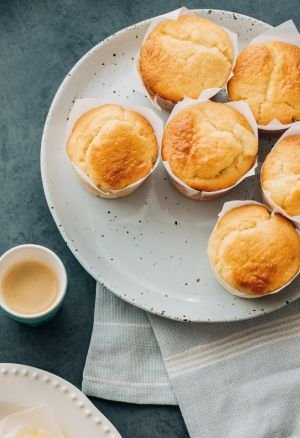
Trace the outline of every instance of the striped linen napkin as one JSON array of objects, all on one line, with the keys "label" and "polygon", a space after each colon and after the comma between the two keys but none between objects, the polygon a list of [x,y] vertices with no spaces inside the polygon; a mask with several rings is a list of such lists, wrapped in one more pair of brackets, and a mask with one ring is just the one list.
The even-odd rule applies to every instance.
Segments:
[{"label": "striped linen napkin", "polygon": [[98,284],[96,298],[94,327],[83,378],[83,391],[88,395],[131,403],[178,404],[191,437],[220,438],[296,438],[300,437],[300,332],[299,301],[277,312],[252,320],[240,322],[211,324],[203,323],[184,323],[168,320],[145,312],[126,303]]}]

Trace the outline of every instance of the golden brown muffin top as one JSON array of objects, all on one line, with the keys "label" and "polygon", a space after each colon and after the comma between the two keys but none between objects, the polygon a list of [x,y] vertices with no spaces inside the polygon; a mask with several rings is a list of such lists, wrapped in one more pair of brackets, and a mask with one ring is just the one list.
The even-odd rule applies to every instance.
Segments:
[{"label": "golden brown muffin top", "polygon": [[246,100],[250,106],[259,125],[266,125],[274,119],[279,120],[282,124],[287,124],[300,119],[300,49],[296,46],[281,42],[272,42],[252,44],[245,48],[238,57],[236,63],[234,70],[234,75],[228,83],[228,89],[230,100]]},{"label": "golden brown muffin top", "polygon": [[67,152],[72,162],[82,170],[92,181],[97,186],[104,191],[110,189],[116,190],[121,189],[145,177],[151,170],[158,154],[158,144],[152,126],[141,114],[127,109],[119,105],[107,104],[91,110],[80,117],[74,126],[67,144]]},{"label": "golden brown muffin top", "polygon": [[215,87],[223,87],[227,80],[232,69],[233,57],[233,49],[230,39],[225,31],[219,26],[211,21],[198,16],[190,16],[180,15],[177,20],[165,20],[158,24],[150,34],[141,48],[139,62],[139,69],[145,85],[150,95],[158,95],[162,98],[176,103],[186,97],[197,98],[204,89]]},{"label": "golden brown muffin top", "polygon": [[208,249],[209,258],[216,271],[225,282],[236,290],[249,294],[265,295],[274,291],[288,283],[297,273],[300,267],[300,238],[292,223],[279,214],[272,215],[265,206],[255,205],[246,205],[231,210],[220,219],[209,240]]},{"label": "golden brown muffin top", "polygon": [[261,178],[263,188],[270,192],[271,197],[274,202],[285,210],[289,215],[294,216],[300,215],[300,134],[284,137],[267,156],[262,169]]},{"label": "golden brown muffin top", "polygon": [[258,141],[244,116],[236,110],[227,105],[210,101],[191,106],[178,112],[168,124],[164,133],[162,145],[162,159],[168,161],[174,174],[192,188],[205,191],[217,191],[234,185],[254,164],[258,149]]}]

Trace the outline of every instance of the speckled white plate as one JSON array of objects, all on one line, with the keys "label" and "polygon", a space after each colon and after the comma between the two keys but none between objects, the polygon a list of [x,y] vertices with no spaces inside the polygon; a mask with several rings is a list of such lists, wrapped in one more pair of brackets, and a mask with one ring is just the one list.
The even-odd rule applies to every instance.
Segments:
[{"label": "speckled white plate", "polygon": [[[152,107],[146,97],[138,93],[132,75],[135,54],[151,20],[147,20],[116,33],[93,48],[76,64],[60,86],[49,111],[43,135],[41,155],[41,169],[44,188],[47,200],[55,221],[67,244],[79,261],[96,280],[103,283],[116,294],[131,303],[152,312],[174,319],[186,321],[228,321],[246,319],[278,309],[300,296],[299,281],[279,294],[254,300],[247,300],[234,297],[224,290],[213,277],[206,253],[208,239],[224,202],[233,199],[260,199],[258,177],[250,178],[226,196],[214,201],[198,202],[187,199],[172,188],[161,165],[142,187],[129,197],[117,200],[106,200],[93,197],[78,183],[63,148],[64,133],[69,112],[75,99],[81,97],[98,97],[109,102],[131,103]],[[246,16],[224,11],[198,10],[196,12],[238,33],[241,48],[254,37],[270,27],[266,24]],[[261,146],[261,160],[270,146],[269,141],[262,141]],[[166,114],[161,111],[162,118],[166,119]]]},{"label": "speckled white plate", "polygon": [[120,438],[120,435],[104,415],[100,413],[92,403],[88,400],[86,396],[75,387],[63,379],[45,371],[35,368],[23,365],[2,363],[0,366],[0,420],[8,415],[21,410],[43,405],[47,405],[52,412],[56,420],[63,432],[66,438],[81,438],[85,437],[94,438]]}]

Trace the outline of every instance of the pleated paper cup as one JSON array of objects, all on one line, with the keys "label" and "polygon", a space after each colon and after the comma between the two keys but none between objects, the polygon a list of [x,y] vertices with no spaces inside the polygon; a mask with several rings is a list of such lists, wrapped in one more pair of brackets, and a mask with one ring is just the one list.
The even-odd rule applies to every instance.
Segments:
[{"label": "pleated paper cup", "polygon": [[142,185],[145,180],[154,172],[158,165],[160,160],[160,150],[163,132],[163,121],[156,115],[154,111],[148,108],[140,106],[127,105],[117,102],[106,102],[96,98],[83,98],[76,100],[70,114],[66,130],[65,145],[66,150],[67,142],[75,124],[80,117],[87,112],[95,108],[108,104],[114,104],[119,105],[126,109],[137,112],[147,119],[153,128],[156,138],[158,146],[157,158],[150,172],[141,179],[119,190],[104,190],[99,187],[88,177],[83,170],[78,167],[75,163],[71,161],[74,170],[79,180],[84,187],[84,188],[94,195],[102,198],[113,199],[124,197],[129,195]]},{"label": "pleated paper cup", "polygon": [[[155,108],[160,110],[163,109],[169,112],[171,112],[173,108],[176,104],[169,100],[163,98],[156,94],[151,94],[144,84],[142,76],[139,67],[140,49],[137,54],[135,58],[134,69],[134,76],[136,80],[137,84],[136,89],[142,93],[147,95],[150,101]],[[199,16],[191,10],[183,7],[170,12],[159,16],[154,18],[153,19],[143,39],[141,46],[142,47],[150,34],[159,23],[168,19],[172,20],[176,20],[179,16],[184,15],[190,15]],[[231,42],[233,49],[233,61],[231,71],[224,86],[225,89],[227,83],[232,76],[232,72],[235,65],[238,52],[238,43],[237,34],[233,32],[227,28],[219,25],[227,34]]]},{"label": "pleated paper cup", "polygon": [[[223,287],[227,291],[236,296],[243,298],[250,299],[266,297],[270,295],[274,295],[282,290],[292,283],[299,274],[300,269],[292,279],[281,287],[267,294],[247,294],[233,287],[226,282],[220,275],[217,271],[213,263],[208,254],[208,256],[212,271],[216,279]],[[221,218],[230,211],[239,207],[247,205],[256,205],[265,207],[273,214],[277,213],[262,203],[250,200],[241,201],[240,199],[235,201],[225,202],[221,211],[218,215],[218,219],[216,224],[211,234],[214,232]],[[296,230],[300,235],[299,230]]]},{"label": "pleated paper cup", "polygon": [[[248,177],[255,175],[255,171],[257,166],[257,157],[251,169],[246,173],[232,186],[216,191],[200,191],[192,188],[174,174],[168,161],[162,160],[164,166],[167,172],[170,181],[177,190],[188,198],[199,201],[205,201],[217,198],[226,194]],[[215,96],[222,89],[218,88],[203,90],[198,99],[194,99],[186,98],[175,106],[167,121],[165,129],[177,113],[192,106],[209,101],[211,97]],[[257,125],[249,106],[245,101],[238,101],[236,102],[230,102],[222,103],[223,105],[227,105],[241,113],[246,119],[252,129],[255,136],[258,139]]]},{"label": "pleated paper cup", "polygon": [[[264,163],[261,169],[260,180],[262,196],[263,201],[274,211],[279,213],[287,218],[292,221],[298,230],[300,230],[300,216],[290,216],[284,209],[274,202],[269,191],[265,190],[263,186],[262,179],[262,174]],[[273,147],[271,153],[277,147],[278,143],[282,141],[286,137],[294,135],[300,134],[300,122],[295,122],[292,127],[289,128],[278,140]]]}]

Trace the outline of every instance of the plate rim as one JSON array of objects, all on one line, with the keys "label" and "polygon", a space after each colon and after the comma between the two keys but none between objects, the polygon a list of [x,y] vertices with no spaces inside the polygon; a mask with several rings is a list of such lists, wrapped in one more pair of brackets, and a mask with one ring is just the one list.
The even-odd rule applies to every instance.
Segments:
[{"label": "plate rim", "polygon": [[[114,438],[121,438],[120,434],[116,428],[102,412],[97,409],[97,408],[82,391],[73,384],[65,379],[46,370],[28,365],[15,363],[0,363],[0,385],[1,383],[1,377],[4,378],[9,373],[12,375],[26,377],[31,373],[31,375],[36,382],[37,376],[43,377],[47,376],[50,382],[52,378],[52,382],[59,385],[54,387],[58,389],[65,387],[70,388],[68,389],[77,395],[75,399],[70,398],[71,402],[79,404],[78,403],[84,402],[84,406],[88,408],[89,415],[82,413],[82,414],[87,420],[94,421],[96,425],[102,426],[102,431],[104,435],[109,432],[114,434]],[[61,395],[65,393],[60,390]],[[97,422],[98,418],[101,422]]]},{"label": "plate rim", "polygon": [[[258,313],[234,318],[226,318],[226,316],[212,320],[211,319],[187,318],[176,316],[166,311],[162,312],[148,305],[135,301],[114,287],[104,280],[101,274],[95,273],[91,266],[86,262],[85,258],[68,237],[66,232],[61,224],[52,201],[51,191],[48,186],[47,179],[45,175],[46,171],[45,157],[46,143],[48,132],[48,125],[50,121],[53,110],[71,76],[79,69],[81,64],[90,56],[101,47],[103,47],[112,40],[121,36],[137,27],[149,24],[155,17],[151,17],[121,29],[107,37],[89,49],[73,66],[67,73],[58,88],[51,102],[45,121],[41,140],[40,159],[40,166],[42,185],[47,204],[57,228],[68,247],[76,259],[90,276],[104,287],[126,302],[148,312],[165,318],[182,322],[193,322],[213,324],[216,323],[240,321],[254,319],[273,312],[287,306],[286,302],[279,303],[275,308],[267,309],[262,313]],[[247,20],[254,21],[271,29],[273,26],[263,21],[247,15],[232,11],[228,11],[220,9],[204,8],[202,9],[192,9],[192,11],[198,14],[205,14],[209,15],[211,13],[231,15],[237,19],[240,17]],[[288,300],[290,304],[300,297],[293,297]]]}]

